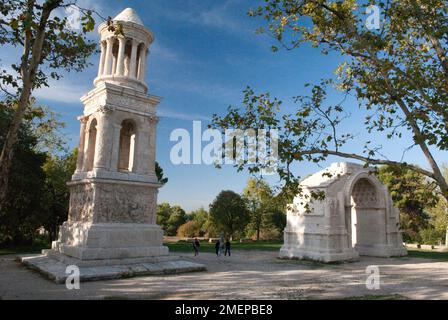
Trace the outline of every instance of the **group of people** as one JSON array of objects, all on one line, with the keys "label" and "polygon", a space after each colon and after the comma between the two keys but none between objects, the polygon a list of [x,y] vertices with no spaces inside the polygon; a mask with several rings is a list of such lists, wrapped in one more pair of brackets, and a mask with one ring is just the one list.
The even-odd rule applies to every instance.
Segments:
[{"label": "group of people", "polygon": [[[230,258],[231,254],[231,243],[229,239],[227,239],[224,243],[224,239],[222,236],[220,240],[219,238],[215,243],[215,250],[217,257],[221,256],[223,251],[225,256],[229,255]],[[198,239],[196,237],[193,242],[193,247],[195,255],[196,256],[200,255],[199,254],[200,243]]]},{"label": "group of people", "polygon": [[229,257],[231,256],[231,244],[229,240],[227,239],[224,245],[224,240],[222,239],[220,240],[218,239],[215,244],[215,249],[217,257],[221,256],[222,252],[224,249],[225,247],[225,251],[224,255],[227,256],[228,253]]}]

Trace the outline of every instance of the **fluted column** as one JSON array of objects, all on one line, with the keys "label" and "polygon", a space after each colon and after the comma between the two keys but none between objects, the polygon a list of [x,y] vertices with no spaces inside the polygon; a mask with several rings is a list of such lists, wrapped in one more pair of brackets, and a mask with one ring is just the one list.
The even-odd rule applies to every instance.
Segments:
[{"label": "fluted column", "polygon": [[150,121],[149,151],[148,162],[149,168],[148,166],[149,172],[149,174],[155,174],[155,169],[156,149],[156,143],[157,135],[156,137],[157,129],[157,124],[159,120],[157,116],[153,116]]},{"label": "fluted column", "polygon": [[111,75],[112,71],[113,57],[113,47],[114,39],[112,38],[107,38],[106,41],[107,46],[106,50],[105,61],[104,71],[103,74],[106,75]]},{"label": "fluted column", "polygon": [[86,135],[86,126],[88,118],[86,117],[79,117],[78,120],[79,120],[81,124],[80,133],[80,140],[78,150],[77,161],[76,172],[80,172],[83,170],[84,156],[85,141]]},{"label": "fluted column", "polygon": [[120,37],[118,38],[119,42],[119,51],[118,51],[116,75],[123,76],[124,74],[124,63],[125,55],[126,39],[122,37]]},{"label": "fluted column", "polygon": [[134,78],[138,77],[137,76],[136,72],[137,64],[137,57],[138,43],[136,40],[132,40],[132,49],[131,53],[130,64],[129,77]]},{"label": "fluted column", "polygon": [[97,134],[98,138],[96,147],[93,168],[96,169],[101,169],[110,170],[110,158],[112,150],[112,139],[113,139],[111,118],[110,116],[113,111],[110,107],[104,107],[99,111],[100,118],[99,116],[97,127]]},{"label": "fluted column", "polygon": [[105,61],[106,49],[106,45],[102,40],[101,45],[101,53],[99,67],[98,73],[98,77],[102,76],[104,72]]},{"label": "fluted column", "polygon": [[113,171],[117,171],[118,169],[119,154],[120,144],[120,134],[122,126],[116,123],[112,125],[112,135],[111,133],[112,139],[112,149],[110,157],[111,159],[111,170]]},{"label": "fluted column", "polygon": [[[87,123],[89,123],[88,127],[86,126],[85,138],[85,142],[83,148],[83,160],[81,170],[83,172],[87,172],[91,168],[88,168],[89,164],[89,148],[92,148],[91,141],[92,127],[92,122],[88,121],[88,119],[86,116]],[[96,145],[96,140],[95,143]]]},{"label": "fluted column", "polygon": [[[150,133],[150,127],[139,128],[136,137],[135,149],[136,149],[134,161],[134,170],[137,174],[146,175],[149,173],[149,166],[147,160],[149,156],[149,149],[148,147],[150,143],[149,141]],[[148,122],[145,122],[145,126],[146,124]]]},{"label": "fluted column", "polygon": [[139,69],[138,78],[140,81],[144,81],[144,78],[146,70],[147,51],[146,46],[142,45],[140,52]]}]

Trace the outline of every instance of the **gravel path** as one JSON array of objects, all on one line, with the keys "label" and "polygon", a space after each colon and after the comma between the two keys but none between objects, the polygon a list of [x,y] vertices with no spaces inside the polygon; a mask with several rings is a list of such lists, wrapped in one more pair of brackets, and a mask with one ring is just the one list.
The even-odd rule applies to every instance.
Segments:
[{"label": "gravel path", "polygon": [[[231,257],[217,257],[210,253],[203,253],[194,259],[191,254],[179,254],[184,258],[204,264],[209,271],[205,272],[176,275],[141,277],[124,279],[81,283],[81,290],[67,290],[64,285],[57,285],[33,271],[27,269],[14,261],[15,256],[0,256],[0,299],[317,299],[340,298],[369,295],[389,295],[398,294],[410,299],[448,299],[448,262],[417,258],[362,258],[359,262],[331,265],[326,265],[309,262],[276,259],[277,252],[249,251],[235,251]],[[370,265],[379,266],[381,277],[381,286],[379,290],[367,290],[365,283],[367,278],[366,269]]]}]

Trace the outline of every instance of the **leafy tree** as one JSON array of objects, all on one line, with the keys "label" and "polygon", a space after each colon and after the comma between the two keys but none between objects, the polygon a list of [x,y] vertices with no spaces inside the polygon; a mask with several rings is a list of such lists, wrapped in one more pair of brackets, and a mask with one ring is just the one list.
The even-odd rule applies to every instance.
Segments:
[{"label": "leafy tree", "polygon": [[72,153],[62,156],[53,156],[49,155],[43,166],[43,169],[45,173],[45,187],[43,201],[45,204],[45,217],[42,223],[44,227],[49,233],[51,241],[57,238],[59,226],[65,221],[67,220],[68,215],[70,194],[66,183],[71,180],[71,177],[76,168],[77,150],[76,148]]},{"label": "leafy tree", "polygon": [[[428,209],[429,221],[429,225],[427,229],[421,230],[420,235],[423,241],[429,242],[430,240],[434,244],[438,244],[439,242],[444,243],[448,246],[448,205],[447,201],[443,197],[439,197],[438,201],[436,206]],[[448,180],[448,166],[444,165],[443,170],[444,175]]]},{"label": "leafy tree", "polygon": [[[47,156],[42,152],[36,150],[38,143],[38,139],[34,136],[31,123],[28,121],[21,125],[18,135],[18,143],[14,146],[17,158],[12,165],[11,170],[10,188],[8,188],[5,198],[5,204],[0,211],[0,243],[14,244],[16,245],[27,244],[31,244],[36,234],[36,230],[42,225],[44,207],[41,200],[44,191],[45,181],[45,172],[41,169]],[[3,143],[6,136],[6,123],[8,123],[13,115],[11,110],[6,108],[0,108],[0,143]]]},{"label": "leafy tree", "polygon": [[208,213],[205,209],[201,207],[200,209],[194,211],[189,214],[189,219],[197,224],[199,228],[199,236],[202,236],[208,232],[209,222],[210,218]]},{"label": "leafy tree", "polygon": [[168,182],[168,178],[166,177],[164,177],[164,173],[162,167],[158,164],[160,163],[156,162],[155,167],[155,172],[159,182],[163,184],[166,184]]},{"label": "leafy tree", "polygon": [[176,205],[171,207],[170,211],[170,215],[167,222],[167,235],[171,236],[175,236],[177,233],[178,228],[182,225],[187,222],[187,217],[186,213],[180,206]]},{"label": "leafy tree", "polygon": [[429,208],[433,207],[438,203],[439,198],[435,192],[436,186],[433,182],[428,181],[426,177],[419,173],[411,170],[405,167],[387,166],[381,166],[378,173],[380,179],[388,188],[395,206],[400,210],[400,217],[401,227],[404,231],[404,241],[419,241],[419,234],[420,230],[425,229],[428,225],[429,217],[427,213]]},{"label": "leafy tree", "polygon": [[195,221],[191,220],[180,226],[177,231],[177,235],[181,237],[186,237],[190,238],[199,236],[200,230],[200,225]]},{"label": "leafy tree", "polygon": [[259,179],[253,178],[249,179],[245,188],[243,191],[243,196],[247,203],[251,218],[250,224],[247,226],[255,232],[257,241],[260,240],[260,232],[262,228],[266,223],[266,217],[269,213],[271,209],[270,201],[272,200],[273,196],[271,189],[266,181]]},{"label": "leafy tree", "polygon": [[244,200],[240,195],[232,191],[226,190],[228,191],[222,191],[214,200],[210,207],[210,216],[213,223],[226,237],[231,238],[242,234],[250,219],[250,215]]},{"label": "leafy tree", "polygon": [[29,109],[32,92],[36,89],[48,85],[49,78],[60,79],[62,70],[68,71],[72,70],[81,71],[88,65],[88,58],[96,50],[96,44],[86,38],[87,33],[93,30],[95,22],[92,16],[92,11],[79,8],[81,15],[81,28],[77,30],[71,29],[67,23],[68,18],[58,16],[58,10],[72,6],[76,6],[76,1],[50,0],[41,1],[33,0],[5,0],[0,3],[0,45],[13,47],[21,49],[22,53],[17,62],[11,65],[12,71],[3,70],[0,74],[0,88],[5,95],[5,104],[11,108],[13,104],[17,103],[13,116],[9,124],[9,129],[3,143],[0,158],[0,209],[5,198],[14,150],[14,146],[18,140],[20,128],[25,115]]},{"label": "leafy tree", "polygon": [[170,216],[171,212],[171,207],[169,203],[162,203],[157,205],[157,224],[166,232],[168,228],[168,220]]},{"label": "leafy tree", "polygon": [[[261,17],[267,21],[267,28],[260,28],[259,32],[265,32],[276,38],[282,47],[291,50],[307,45],[321,49],[323,55],[332,52],[340,56],[342,61],[336,71],[337,78],[324,80],[313,86],[309,95],[298,96],[295,100],[297,107],[293,114],[281,113],[282,102],[265,94],[256,94],[249,87],[245,92],[244,109],[230,107],[226,116],[214,116],[212,127],[242,129],[277,129],[279,133],[279,166],[277,170],[286,187],[296,191],[299,180],[291,170],[292,163],[299,161],[321,162],[331,155],[358,160],[368,165],[388,165],[408,168],[425,176],[434,181],[443,197],[448,200],[448,184],[430,149],[448,150],[448,90],[448,71],[446,27],[448,23],[448,5],[442,0],[364,1],[343,0],[339,1],[311,0],[265,0],[265,4],[254,10],[249,11],[250,16]],[[373,144],[374,138],[365,141],[364,149],[357,152],[347,151],[343,148],[355,138],[354,134],[344,128],[344,121],[349,115],[350,106],[344,105],[345,101],[332,105],[327,102],[328,86],[333,86],[345,95],[353,94],[367,114],[364,125],[367,135],[384,134],[396,144],[405,132],[411,134],[414,143],[403,151],[416,146],[423,152],[431,171],[401,159],[391,160],[382,154],[381,146]],[[381,10],[381,30],[370,30],[365,27],[366,17],[364,13],[368,5],[377,5]],[[250,164],[242,162],[235,165],[241,170],[248,167],[251,172],[259,172],[263,164]],[[280,48],[273,46],[274,52]]]}]

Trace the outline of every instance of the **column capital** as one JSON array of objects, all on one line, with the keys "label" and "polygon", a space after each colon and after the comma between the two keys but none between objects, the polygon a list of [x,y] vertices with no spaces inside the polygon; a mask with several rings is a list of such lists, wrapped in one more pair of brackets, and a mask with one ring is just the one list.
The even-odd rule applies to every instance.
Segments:
[{"label": "column capital", "polygon": [[88,121],[89,117],[87,116],[79,116],[78,115],[77,120],[81,122],[81,124],[86,124]]},{"label": "column capital", "polygon": [[100,114],[105,115],[111,114],[114,110],[114,108],[109,106],[103,106],[101,107],[97,110]]},{"label": "column capital", "polygon": [[149,117],[149,122],[152,124],[158,124],[160,120],[160,118],[158,116],[154,115],[150,116]]}]

